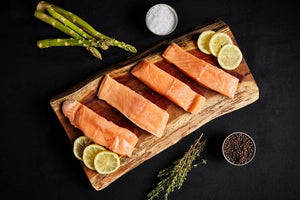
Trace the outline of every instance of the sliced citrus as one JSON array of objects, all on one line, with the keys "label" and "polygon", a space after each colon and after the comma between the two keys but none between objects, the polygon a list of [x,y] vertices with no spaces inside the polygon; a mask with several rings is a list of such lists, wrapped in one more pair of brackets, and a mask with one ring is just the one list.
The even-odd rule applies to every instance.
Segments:
[{"label": "sliced citrus", "polygon": [[215,33],[211,38],[209,42],[209,49],[212,55],[217,56],[221,48],[227,44],[232,44],[232,40],[231,39],[227,34],[223,33]]},{"label": "sliced citrus", "polygon": [[242,59],[242,54],[240,50],[237,46],[230,44],[228,44],[221,48],[221,49],[218,55],[218,62],[222,68],[226,69],[227,70],[231,70],[236,69],[239,65]]},{"label": "sliced citrus", "polygon": [[94,142],[85,136],[81,136],[79,137],[74,141],[73,148],[73,152],[76,158],[79,158],[77,159],[82,160],[83,151],[85,147],[93,143]]},{"label": "sliced citrus", "polygon": [[119,168],[120,164],[120,160],[119,156],[115,153],[108,151],[101,151],[101,152],[97,154],[94,160],[94,165],[97,172],[101,174],[108,174],[114,172]]},{"label": "sliced citrus", "polygon": [[211,53],[209,49],[209,42],[211,38],[215,33],[215,31],[209,30],[207,31],[205,31],[201,33],[197,41],[197,45],[200,50],[201,51],[206,54],[211,54]]},{"label": "sliced citrus", "polygon": [[95,170],[94,161],[95,156],[100,152],[104,150],[105,150],[105,148],[97,144],[91,144],[89,145],[84,149],[83,154],[83,161],[85,165],[85,166],[92,170]]}]

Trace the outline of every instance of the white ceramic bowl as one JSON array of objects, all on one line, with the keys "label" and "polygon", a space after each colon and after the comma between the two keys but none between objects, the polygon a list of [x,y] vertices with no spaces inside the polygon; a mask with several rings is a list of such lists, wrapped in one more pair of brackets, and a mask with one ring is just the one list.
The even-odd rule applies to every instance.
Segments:
[{"label": "white ceramic bowl", "polygon": [[[145,17],[146,24],[149,30],[153,33],[157,35],[162,36],[167,35],[173,32],[177,26],[178,22],[178,17],[176,11],[170,6],[166,4],[157,4],[153,6],[147,11],[146,18]],[[174,21],[165,21],[167,20],[162,18],[156,19],[162,21],[165,23],[173,23],[171,27],[170,26],[170,30],[166,30],[165,32],[160,32],[151,27],[150,22],[150,18],[154,10],[158,8],[159,7],[166,9],[164,8],[166,8],[172,13]],[[159,17],[158,15],[157,17]]]}]

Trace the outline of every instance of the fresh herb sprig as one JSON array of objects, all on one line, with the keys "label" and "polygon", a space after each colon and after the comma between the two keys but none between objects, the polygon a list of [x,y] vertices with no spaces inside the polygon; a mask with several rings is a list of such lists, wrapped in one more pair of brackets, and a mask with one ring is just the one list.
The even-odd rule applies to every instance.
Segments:
[{"label": "fresh herb sprig", "polygon": [[193,164],[193,162],[200,154],[202,152],[206,142],[206,138],[204,141],[200,141],[203,135],[202,133],[201,135],[184,155],[183,157],[177,160],[170,166],[162,170],[158,173],[158,178],[162,179],[157,183],[157,184],[155,188],[147,195],[148,199],[148,200],[152,200],[156,197],[158,197],[161,192],[165,191],[164,198],[166,200],[168,199],[168,195],[172,192],[173,192],[175,188],[180,189],[183,183],[186,179],[188,173],[192,168],[196,167],[201,164],[206,164],[206,160],[202,159],[202,161],[201,162],[197,164]]}]

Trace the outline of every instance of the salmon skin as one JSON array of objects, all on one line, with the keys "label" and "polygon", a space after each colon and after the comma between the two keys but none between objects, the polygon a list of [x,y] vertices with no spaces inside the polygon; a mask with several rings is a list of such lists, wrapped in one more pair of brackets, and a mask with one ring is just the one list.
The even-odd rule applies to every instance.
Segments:
[{"label": "salmon skin", "polygon": [[206,99],[202,96],[193,91],[190,87],[181,81],[177,79],[163,70],[159,68],[151,62],[144,60],[140,63],[135,67],[134,67],[131,73],[149,87],[167,98],[185,110],[193,114],[198,112],[204,104]]},{"label": "salmon skin", "polygon": [[162,55],[164,59],[173,64],[189,77],[190,77],[200,84],[208,88],[218,92],[228,97],[233,98],[238,86],[239,79],[225,72],[221,69],[206,62],[198,58],[187,52],[173,42],[165,51]]},{"label": "salmon skin", "polygon": [[128,156],[130,157],[139,138],[133,133],[127,129],[120,127],[112,122],[107,120],[99,115],[89,108],[82,104],[77,101],[68,100],[63,103],[62,110],[65,116],[70,120],[71,124],[78,128],[83,132],[85,136],[89,138],[95,142],[106,147],[112,151],[118,154]]},{"label": "salmon skin", "polygon": [[161,137],[168,121],[169,115],[166,111],[160,108],[147,99],[137,93],[124,85],[119,83],[108,75],[106,75],[102,81],[97,95],[99,99],[105,100],[110,105],[118,110],[130,120],[138,126],[143,129],[158,137]]}]

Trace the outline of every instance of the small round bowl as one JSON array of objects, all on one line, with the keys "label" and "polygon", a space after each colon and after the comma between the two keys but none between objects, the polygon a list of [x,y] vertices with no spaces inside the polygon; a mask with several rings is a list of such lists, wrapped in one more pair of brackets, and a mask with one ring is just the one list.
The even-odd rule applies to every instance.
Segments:
[{"label": "small round bowl", "polygon": [[[234,132],[230,134],[224,139],[222,146],[222,153],[227,162],[228,162],[233,165],[236,166],[243,166],[250,163],[253,159],[255,157],[256,151],[256,146],[254,141],[248,134],[241,132]],[[254,151],[251,159],[245,163],[239,164],[237,164],[229,160],[226,156],[224,152],[224,145],[226,141],[231,136],[235,134],[242,134],[246,136],[250,139],[253,144],[254,148]]]},{"label": "small round bowl", "polygon": [[[164,36],[169,34],[173,32],[177,26],[178,22],[178,17],[176,11],[170,6],[166,4],[157,4],[153,6],[148,10],[148,11],[145,18],[146,24],[148,29],[153,33],[159,36]],[[150,15],[151,15],[154,10],[155,9],[160,6],[161,7],[169,8],[168,9],[170,10],[174,17],[174,23],[172,27],[168,32],[164,33],[160,33],[155,31],[156,30],[151,29],[149,22]]]}]

